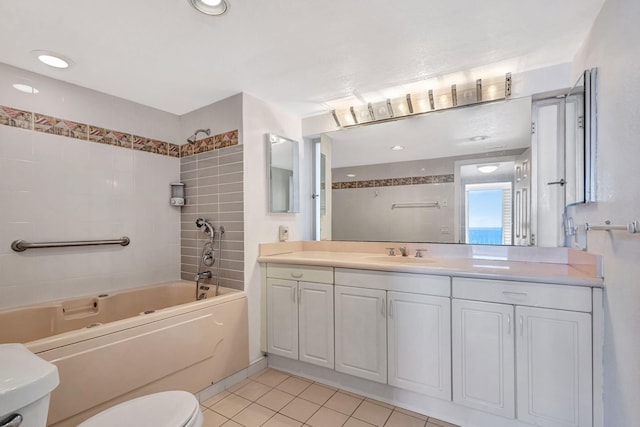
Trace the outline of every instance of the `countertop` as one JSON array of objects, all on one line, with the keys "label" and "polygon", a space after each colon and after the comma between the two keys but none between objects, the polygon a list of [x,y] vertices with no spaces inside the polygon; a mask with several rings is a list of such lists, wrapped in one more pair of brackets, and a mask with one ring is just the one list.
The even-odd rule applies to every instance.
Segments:
[{"label": "countertop", "polygon": [[589,269],[578,265],[556,263],[513,261],[467,258],[426,256],[422,258],[395,256],[366,252],[306,251],[295,251],[284,253],[259,256],[258,261],[262,263],[271,263],[318,266],[424,274],[452,276],[485,279],[520,281],[594,287],[604,287],[604,281],[602,277],[598,277],[589,272]]}]

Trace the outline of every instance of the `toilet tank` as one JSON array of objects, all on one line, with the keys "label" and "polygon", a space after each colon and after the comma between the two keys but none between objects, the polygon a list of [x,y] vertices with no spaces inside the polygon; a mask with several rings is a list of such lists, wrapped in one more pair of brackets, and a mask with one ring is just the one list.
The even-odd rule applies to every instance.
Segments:
[{"label": "toilet tank", "polygon": [[[33,354],[23,344],[0,344],[0,427],[15,418],[13,425],[18,425],[22,427],[46,427],[50,393],[59,385],[59,379],[57,367]],[[17,422],[21,416],[22,422]]]}]

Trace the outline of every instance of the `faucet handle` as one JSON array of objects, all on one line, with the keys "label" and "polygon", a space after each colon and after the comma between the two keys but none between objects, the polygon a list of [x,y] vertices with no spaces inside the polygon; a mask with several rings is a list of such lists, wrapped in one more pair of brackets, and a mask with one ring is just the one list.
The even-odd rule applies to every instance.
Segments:
[{"label": "faucet handle", "polygon": [[423,256],[423,252],[425,252],[428,250],[426,249],[416,249],[415,257],[418,258],[422,258]]},{"label": "faucet handle", "polygon": [[388,255],[391,256],[395,256],[395,248],[393,247],[390,247],[386,248],[388,251]]}]

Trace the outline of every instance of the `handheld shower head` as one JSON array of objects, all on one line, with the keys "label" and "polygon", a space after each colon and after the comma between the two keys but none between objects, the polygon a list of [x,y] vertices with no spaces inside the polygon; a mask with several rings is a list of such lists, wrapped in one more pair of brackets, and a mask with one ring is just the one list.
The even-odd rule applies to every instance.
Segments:
[{"label": "handheld shower head", "polygon": [[198,134],[203,133],[204,133],[208,136],[210,135],[211,131],[210,129],[197,129],[194,134],[190,136],[187,140],[189,143],[193,143],[196,141]]},{"label": "handheld shower head", "polygon": [[210,234],[212,242],[215,234],[215,228],[206,220],[202,218],[197,218],[195,222],[196,226],[199,228],[205,227],[204,232]]}]

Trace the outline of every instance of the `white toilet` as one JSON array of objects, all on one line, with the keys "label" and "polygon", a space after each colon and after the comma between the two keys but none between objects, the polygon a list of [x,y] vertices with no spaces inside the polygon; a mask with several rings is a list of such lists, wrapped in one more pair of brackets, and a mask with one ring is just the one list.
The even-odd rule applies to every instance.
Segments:
[{"label": "white toilet", "polygon": [[[57,367],[33,354],[23,344],[0,344],[0,427],[45,427],[48,413],[50,394],[60,384]],[[197,400],[193,394],[183,391],[168,391],[141,397],[119,404],[100,413],[81,423],[78,427],[143,427],[147,426],[162,427],[201,427],[203,423],[203,416]]]},{"label": "white toilet", "polygon": [[96,415],[82,423],[77,427],[143,427],[147,426],[162,427],[201,427],[203,423],[203,417],[197,399],[190,393],[183,391],[168,391],[144,396],[119,404]]},{"label": "white toilet", "polygon": [[42,427],[46,426],[49,404],[50,394],[59,384],[58,370],[56,366],[43,360],[32,353],[23,344],[1,344],[0,349],[0,427]]}]

